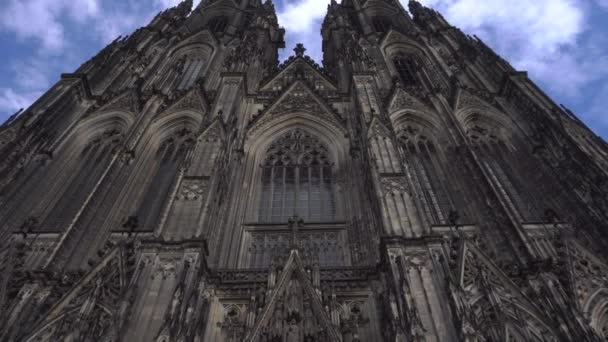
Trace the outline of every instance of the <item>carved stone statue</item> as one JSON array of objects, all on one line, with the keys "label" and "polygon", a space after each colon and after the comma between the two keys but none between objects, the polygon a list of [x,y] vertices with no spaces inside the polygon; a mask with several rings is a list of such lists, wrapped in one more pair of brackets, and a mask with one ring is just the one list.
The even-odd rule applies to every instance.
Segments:
[{"label": "carved stone statue", "polygon": [[285,341],[288,342],[301,342],[300,329],[295,319],[292,319],[286,327],[286,332]]}]

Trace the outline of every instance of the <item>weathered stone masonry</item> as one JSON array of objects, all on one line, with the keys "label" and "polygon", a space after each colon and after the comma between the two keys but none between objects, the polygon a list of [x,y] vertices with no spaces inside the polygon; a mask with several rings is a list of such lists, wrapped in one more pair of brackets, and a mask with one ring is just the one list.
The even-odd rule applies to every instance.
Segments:
[{"label": "weathered stone masonry", "polygon": [[65,74],[43,97],[0,127],[0,341],[306,342],[405,341],[606,341],[608,331],[608,147],[568,110],[555,104],[521,72],[516,70],[476,37],[467,36],[434,11],[411,0],[408,12],[395,0],[346,0],[330,3],[322,27],[323,65],[314,62],[299,43],[292,56],[279,65],[278,49],[284,47],[284,30],[279,27],[272,0],[205,0],[194,10],[190,0],[158,14],[147,26],[117,39],[71,74]]}]

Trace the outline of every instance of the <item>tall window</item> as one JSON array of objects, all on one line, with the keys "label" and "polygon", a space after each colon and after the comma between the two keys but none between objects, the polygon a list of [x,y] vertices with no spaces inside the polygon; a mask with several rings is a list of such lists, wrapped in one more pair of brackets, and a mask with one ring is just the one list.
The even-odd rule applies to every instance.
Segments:
[{"label": "tall window", "polygon": [[197,56],[190,57],[186,57],[183,68],[182,77],[178,87],[179,91],[185,89],[192,87],[198,78],[199,75],[204,63],[203,57]]},{"label": "tall window", "polygon": [[102,174],[105,166],[109,163],[114,151],[122,138],[121,132],[115,129],[111,129],[106,131],[95,139],[87,144],[78,157],[77,166],[74,170],[76,175],[62,193],[57,196],[58,199],[46,218],[43,225],[44,229],[49,230],[61,230],[65,229],[76,215],[89,193],[93,188],[95,183]]},{"label": "tall window", "polygon": [[399,132],[399,134],[406,156],[407,164],[411,170],[415,186],[417,191],[421,196],[422,202],[427,219],[434,224],[447,224],[450,211],[454,210],[445,185],[442,181],[443,178],[439,165],[437,152],[433,143],[425,136],[418,134],[418,129],[411,127],[407,127]]},{"label": "tall window", "polygon": [[139,226],[142,230],[153,230],[158,223],[163,207],[181,164],[194,142],[194,138],[191,132],[187,129],[183,129],[162,143],[159,148],[155,156],[156,168],[153,176],[147,186],[147,189],[141,201],[137,211],[137,215]]},{"label": "tall window", "polygon": [[416,63],[414,57],[410,55],[398,55],[393,58],[393,62],[398,74],[401,81],[404,86],[409,86],[417,84],[416,69]]},{"label": "tall window", "polygon": [[391,26],[390,22],[391,23],[390,19],[384,16],[376,16],[372,18],[372,22],[374,30],[378,33],[383,33],[387,32],[390,28]]},{"label": "tall window", "polygon": [[510,208],[521,222],[536,220],[534,213],[536,212],[533,207],[534,200],[532,196],[532,190],[523,185],[523,182],[515,176],[519,173],[512,168],[518,163],[510,158],[513,154],[509,148],[500,140],[490,127],[481,122],[474,120],[467,132],[470,140],[476,149],[482,165],[497,188],[502,197]]},{"label": "tall window", "polygon": [[262,191],[259,218],[260,222],[287,222],[288,218],[297,215],[310,222],[329,221],[335,219],[335,207],[332,180],[332,166],[329,159],[327,148],[317,139],[303,130],[295,129],[276,140],[267,151],[266,158],[262,167]]},{"label": "tall window", "polygon": [[223,33],[226,28],[228,20],[229,19],[225,16],[216,16],[209,20],[208,26],[211,31],[215,33]]}]

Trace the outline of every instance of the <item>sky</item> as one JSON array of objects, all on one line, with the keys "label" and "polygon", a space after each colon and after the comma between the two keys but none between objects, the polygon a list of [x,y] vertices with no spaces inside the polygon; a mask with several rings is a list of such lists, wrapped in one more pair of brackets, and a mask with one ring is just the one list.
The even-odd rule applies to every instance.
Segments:
[{"label": "sky", "polygon": [[[528,71],[529,75],[554,101],[571,109],[597,134],[608,141],[608,0],[419,0],[423,4],[438,10],[451,24],[460,28],[466,33],[477,35],[520,71]],[[177,4],[181,0],[0,0],[0,116],[0,123],[20,108],[26,108],[57,81],[61,73],[71,72],[119,35],[126,35],[149,22],[157,12]],[[289,56],[296,43],[303,42],[308,54],[320,63],[322,59],[321,54],[320,26],[330,0],[274,0],[280,23],[286,30],[286,47],[281,53],[281,59]],[[401,0],[406,8],[408,0]]]}]

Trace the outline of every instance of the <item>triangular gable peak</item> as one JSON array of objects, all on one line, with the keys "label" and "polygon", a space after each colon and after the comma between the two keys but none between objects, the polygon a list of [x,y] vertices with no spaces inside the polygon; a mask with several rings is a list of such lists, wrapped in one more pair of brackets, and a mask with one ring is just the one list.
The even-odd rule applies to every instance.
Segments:
[{"label": "triangular gable peak", "polygon": [[132,90],[129,90],[116,97],[112,100],[104,104],[98,109],[94,112],[101,113],[99,112],[121,111],[125,111],[133,113],[139,113],[140,104],[139,97],[136,92]]},{"label": "triangular gable peak", "polygon": [[[319,340],[335,342],[341,341],[340,336],[323,307],[320,296],[313,286],[305,269],[298,251],[294,248],[285,264],[274,289],[253,328],[244,340],[248,342],[258,341],[262,334],[268,334],[272,339],[275,335],[282,336],[285,332],[299,338],[293,340],[301,340],[299,336],[306,336],[312,334],[324,334],[324,338]],[[302,325],[303,332],[298,325],[300,321],[304,321]],[[288,324],[286,330],[284,324]]]},{"label": "triangular gable peak", "polygon": [[[555,335],[555,327],[551,326],[550,321],[543,313],[498,266],[473,243],[467,239],[463,239],[460,246],[458,265],[456,272],[457,280],[467,297],[468,305],[480,306],[487,310],[489,306],[500,307],[507,316],[515,317],[546,333]],[[500,305],[503,300],[505,305]],[[518,309],[514,309],[517,304]]]},{"label": "triangular gable peak", "polygon": [[571,290],[580,309],[584,312],[588,312],[592,303],[590,301],[598,291],[604,289],[608,290],[608,266],[592,253],[571,238],[567,238],[565,243],[567,263],[569,270],[569,274],[571,286]]},{"label": "triangular gable peak", "polygon": [[402,88],[398,86],[395,90],[389,100],[388,105],[389,113],[394,113],[401,110],[408,109],[413,109],[418,111],[427,112],[433,111],[430,107],[425,104],[423,100],[414,95]]},{"label": "triangular gable peak", "polygon": [[166,109],[162,112],[167,114],[179,112],[184,111],[192,111],[200,113],[204,115],[208,112],[209,107],[208,103],[203,95],[200,90],[194,87],[183,96],[172,104]]},{"label": "triangular gable peak", "polygon": [[457,274],[459,283],[465,291],[469,291],[480,285],[480,281],[487,281],[495,289],[503,290],[514,296],[522,295],[515,284],[486,256],[472,243],[465,240],[461,246]]},{"label": "triangular gable peak", "polygon": [[482,109],[489,109],[494,111],[498,111],[495,106],[466,89],[459,89],[458,95],[454,104],[454,108],[459,111],[471,108]]},{"label": "triangular gable peak", "polygon": [[225,128],[223,123],[220,117],[216,117],[207,127],[203,129],[202,133],[199,136],[199,141],[203,140],[207,142],[214,141],[225,141]]},{"label": "triangular gable peak", "polygon": [[303,81],[308,84],[311,88],[322,94],[332,95],[338,91],[335,81],[325,74],[319,66],[307,56],[296,56],[289,59],[280,67],[280,71],[263,83],[259,90],[262,92],[280,92],[284,89],[288,88],[291,84],[299,80]]},{"label": "triangular gable peak", "polygon": [[296,81],[265,111],[257,116],[250,122],[249,127],[250,133],[275,118],[295,112],[304,112],[312,114],[334,126],[338,129],[345,132],[344,119],[341,117],[302,81]]},{"label": "triangular gable peak", "polygon": [[390,131],[380,119],[378,115],[374,115],[368,129],[368,137],[389,137],[390,135]]},{"label": "triangular gable peak", "polygon": [[[79,341],[78,332],[84,328],[80,325],[86,324],[88,318],[99,319],[103,316],[119,315],[120,304],[131,281],[132,271],[127,265],[126,260],[130,251],[125,247],[119,246],[113,249],[101,259],[95,267],[91,270],[66,293],[35,325],[31,335],[24,340],[29,341],[37,337],[51,332],[55,333],[59,327],[74,338]],[[107,327],[106,331],[99,331],[104,335],[111,334],[113,330],[119,327]],[[74,315],[79,317],[75,319]]]},{"label": "triangular gable peak", "polygon": [[[410,35],[406,36],[402,33],[391,28],[389,31],[380,42],[380,46],[381,50],[385,51],[384,49],[391,45],[395,43],[404,43],[409,45],[414,44],[420,49],[419,43],[424,43],[420,40],[418,32],[414,32]],[[412,38],[415,38],[413,43]]]}]

